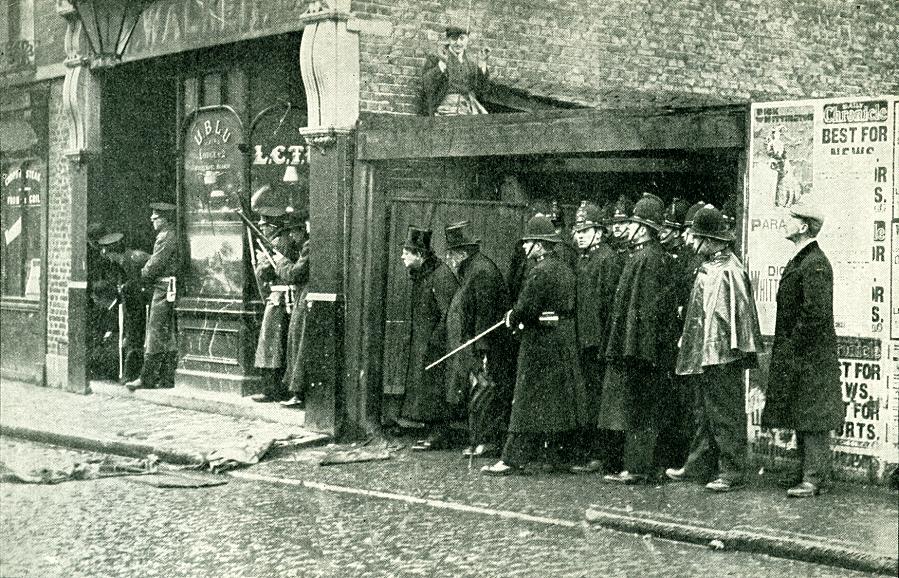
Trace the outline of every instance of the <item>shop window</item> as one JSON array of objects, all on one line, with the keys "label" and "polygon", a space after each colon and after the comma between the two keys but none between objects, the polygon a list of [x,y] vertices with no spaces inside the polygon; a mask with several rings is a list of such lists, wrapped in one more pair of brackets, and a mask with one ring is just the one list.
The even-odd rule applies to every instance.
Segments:
[{"label": "shop window", "polygon": [[48,132],[46,90],[10,91],[0,96],[0,154],[0,221],[2,236],[0,240],[0,287],[3,296],[36,300],[40,297],[43,260],[44,203],[46,203],[47,179],[46,141]]}]

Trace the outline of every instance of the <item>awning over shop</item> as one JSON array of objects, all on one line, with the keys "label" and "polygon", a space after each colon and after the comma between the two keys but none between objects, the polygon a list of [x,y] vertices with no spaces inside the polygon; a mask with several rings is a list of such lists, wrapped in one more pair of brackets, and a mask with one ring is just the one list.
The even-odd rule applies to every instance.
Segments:
[{"label": "awning over shop", "polygon": [[448,117],[371,116],[361,121],[358,136],[357,159],[365,161],[423,158],[597,153],[622,151],[661,150],[733,149],[745,147],[747,108],[742,106],[698,109],[652,110],[641,109],[623,110],[578,110]]}]

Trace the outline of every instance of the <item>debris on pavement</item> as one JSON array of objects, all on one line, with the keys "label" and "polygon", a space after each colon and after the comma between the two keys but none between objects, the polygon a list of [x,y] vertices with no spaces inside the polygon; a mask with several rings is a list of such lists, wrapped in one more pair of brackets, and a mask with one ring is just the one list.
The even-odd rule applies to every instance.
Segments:
[{"label": "debris on pavement", "polygon": [[725,544],[720,539],[714,539],[710,541],[708,545],[710,549],[718,551],[725,549]]},{"label": "debris on pavement", "polygon": [[390,459],[392,454],[403,446],[392,445],[383,440],[373,443],[373,438],[359,444],[354,443],[347,446],[330,446],[325,456],[319,460],[319,465],[323,466],[386,460]]},{"label": "debris on pavement", "polygon": [[212,474],[191,473],[179,472],[159,472],[131,478],[128,480],[138,483],[148,485],[159,488],[184,488],[188,489],[195,488],[220,486],[228,483],[228,478]]},{"label": "debris on pavement", "polygon": [[109,477],[146,475],[157,471],[159,463],[158,457],[152,454],[145,459],[123,458],[114,456],[92,457],[81,461],[62,458],[48,459],[42,463],[31,459],[17,459],[13,456],[4,456],[4,460],[0,465],[4,471],[4,479],[21,483],[42,484],[55,484],[67,481],[82,480],[90,480]]},{"label": "debris on pavement", "polygon": [[217,449],[207,454],[199,468],[206,468],[210,471],[217,473],[244,466],[257,464],[272,447],[277,440],[271,437],[265,438],[256,438],[249,436],[245,440],[236,444]]}]

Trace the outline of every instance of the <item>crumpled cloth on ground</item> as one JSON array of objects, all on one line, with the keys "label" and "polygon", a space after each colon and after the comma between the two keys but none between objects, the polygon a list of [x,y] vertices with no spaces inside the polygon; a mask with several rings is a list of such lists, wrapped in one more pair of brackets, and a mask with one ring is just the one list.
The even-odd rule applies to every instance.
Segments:
[{"label": "crumpled cloth on ground", "polygon": [[319,461],[320,466],[345,464],[384,460],[390,459],[393,452],[398,451],[403,446],[391,445],[386,441],[380,441],[373,444],[371,439],[359,445],[355,444],[348,446],[333,446]]},{"label": "crumpled cloth on ground", "polygon": [[56,484],[61,482],[77,480],[89,480],[108,477],[141,475],[157,471],[159,460],[155,455],[151,455],[144,459],[124,458],[113,456],[90,458],[84,461],[60,460],[56,463],[38,463],[31,461],[21,461],[6,459],[0,465],[6,471],[4,477],[23,483],[42,484]]},{"label": "crumpled cloth on ground", "polygon": [[247,439],[230,446],[217,449],[207,454],[200,468],[207,468],[213,472],[221,472],[243,466],[257,464],[265,455],[277,440],[273,438],[258,438],[248,437]]}]

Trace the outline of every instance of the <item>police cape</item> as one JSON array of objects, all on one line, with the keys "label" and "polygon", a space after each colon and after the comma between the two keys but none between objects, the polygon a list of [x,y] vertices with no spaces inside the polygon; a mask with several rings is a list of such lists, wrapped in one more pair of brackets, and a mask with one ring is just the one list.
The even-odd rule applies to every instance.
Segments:
[{"label": "police cape", "polygon": [[675,373],[682,375],[702,373],[705,366],[722,365],[739,361],[747,368],[756,366],[757,354],[762,348],[762,339],[749,277],[741,261],[728,249],[714,255],[701,266],[693,286],[684,321],[684,327]]}]

